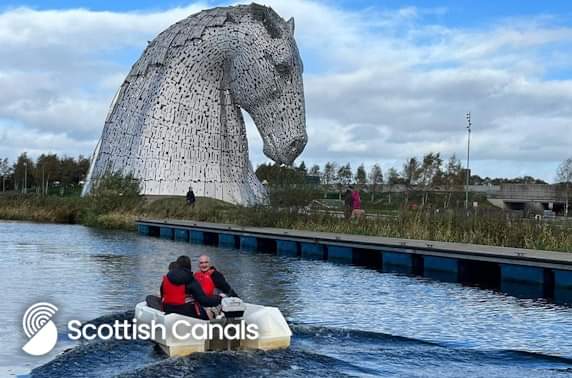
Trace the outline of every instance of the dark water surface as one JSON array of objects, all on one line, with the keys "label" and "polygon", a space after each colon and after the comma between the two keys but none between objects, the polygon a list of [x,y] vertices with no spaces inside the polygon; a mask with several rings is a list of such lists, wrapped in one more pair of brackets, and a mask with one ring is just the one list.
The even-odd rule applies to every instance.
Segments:
[{"label": "dark water surface", "polygon": [[[572,375],[572,309],[539,301],[518,299],[501,293],[413,277],[378,272],[365,268],[243,252],[139,236],[135,233],[100,231],[80,226],[0,222],[0,282],[4,299],[0,311],[0,376],[31,374],[38,377],[109,376],[139,377],[226,376],[393,376],[416,377],[561,377]],[[159,353],[152,343],[140,341],[99,341],[80,344],[67,340],[65,324],[70,319],[111,321],[112,317],[129,318],[134,305],[150,293],[157,292],[161,277],[170,261],[182,254],[190,254],[194,264],[201,253],[208,253],[239,294],[247,301],[279,307],[290,323],[294,333],[291,349],[282,351],[205,353],[183,358],[170,359]],[[55,349],[45,357],[29,357],[21,349],[27,340],[21,326],[22,315],[28,306],[39,301],[47,301],[60,307],[55,319],[62,337]]]}]

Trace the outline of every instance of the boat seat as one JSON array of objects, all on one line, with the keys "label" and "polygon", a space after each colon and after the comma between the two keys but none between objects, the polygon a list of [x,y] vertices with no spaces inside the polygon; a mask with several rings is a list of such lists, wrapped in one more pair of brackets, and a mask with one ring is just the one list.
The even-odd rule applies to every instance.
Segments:
[{"label": "boat seat", "polygon": [[146,298],[146,305],[150,307],[157,310],[162,311],[162,305],[161,298],[155,295],[148,295]]}]

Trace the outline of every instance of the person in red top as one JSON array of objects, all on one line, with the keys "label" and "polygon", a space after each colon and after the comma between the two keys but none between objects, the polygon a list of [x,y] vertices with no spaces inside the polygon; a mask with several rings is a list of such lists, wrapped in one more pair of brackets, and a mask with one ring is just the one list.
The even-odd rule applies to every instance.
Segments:
[{"label": "person in red top", "polygon": [[354,187],[352,187],[352,200],[351,202],[352,206],[352,210],[361,209],[361,201],[360,194],[358,189]]},{"label": "person in red top", "polygon": [[353,187],[352,190],[352,202],[351,200],[352,208],[352,217],[355,218],[359,219],[360,218],[364,215],[365,211],[362,209],[361,204],[361,199],[359,191],[357,187]]},{"label": "person in red top", "polygon": [[194,273],[194,278],[201,286],[206,295],[223,294],[230,297],[238,297],[237,293],[233,290],[227,282],[222,273],[221,273],[213,266],[211,266],[209,256],[205,255],[201,255],[199,258],[199,271]]},{"label": "person in red top", "polygon": [[191,268],[191,263],[189,257],[185,256],[180,256],[167,274],[163,278],[162,283],[160,288],[162,309],[165,313],[176,313],[197,318],[209,319],[204,307],[217,307],[220,303],[221,297],[217,295],[206,295],[199,283],[194,278]]}]

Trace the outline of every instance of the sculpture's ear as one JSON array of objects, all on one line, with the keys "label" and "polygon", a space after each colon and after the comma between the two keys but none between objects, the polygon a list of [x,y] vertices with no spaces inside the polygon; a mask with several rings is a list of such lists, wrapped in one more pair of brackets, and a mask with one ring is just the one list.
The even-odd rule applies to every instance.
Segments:
[{"label": "sculpture's ear", "polygon": [[288,28],[289,26],[290,34],[292,35],[294,34],[295,26],[295,22],[293,17],[291,17],[287,22]]}]

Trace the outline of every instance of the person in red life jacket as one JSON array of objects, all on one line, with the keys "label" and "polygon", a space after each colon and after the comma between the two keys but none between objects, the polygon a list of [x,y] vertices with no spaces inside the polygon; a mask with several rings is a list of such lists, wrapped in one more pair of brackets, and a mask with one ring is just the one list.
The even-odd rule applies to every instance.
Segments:
[{"label": "person in red life jacket", "polygon": [[[162,302],[162,295],[163,297],[162,290],[162,284],[161,287],[161,296],[152,295],[148,295],[146,298],[146,305],[150,307],[158,310],[162,310],[163,305]],[[176,260],[172,262],[170,262],[168,268],[169,272],[173,271],[177,266]]]},{"label": "person in red life jacket", "polygon": [[168,314],[171,313],[176,313],[188,316],[207,320],[208,316],[204,308],[207,307],[214,307],[220,305],[221,297],[217,295],[206,295],[200,285],[194,278],[191,268],[191,262],[188,256],[180,256],[177,260],[175,265],[163,278],[160,290],[163,311]]},{"label": "person in red life jacket", "polygon": [[213,266],[211,266],[209,256],[205,255],[201,255],[199,258],[199,271],[195,272],[194,275],[195,280],[198,281],[206,295],[220,294],[221,292],[225,296],[234,297],[238,297],[238,295],[231,287],[226,280],[222,273],[221,273]]}]

